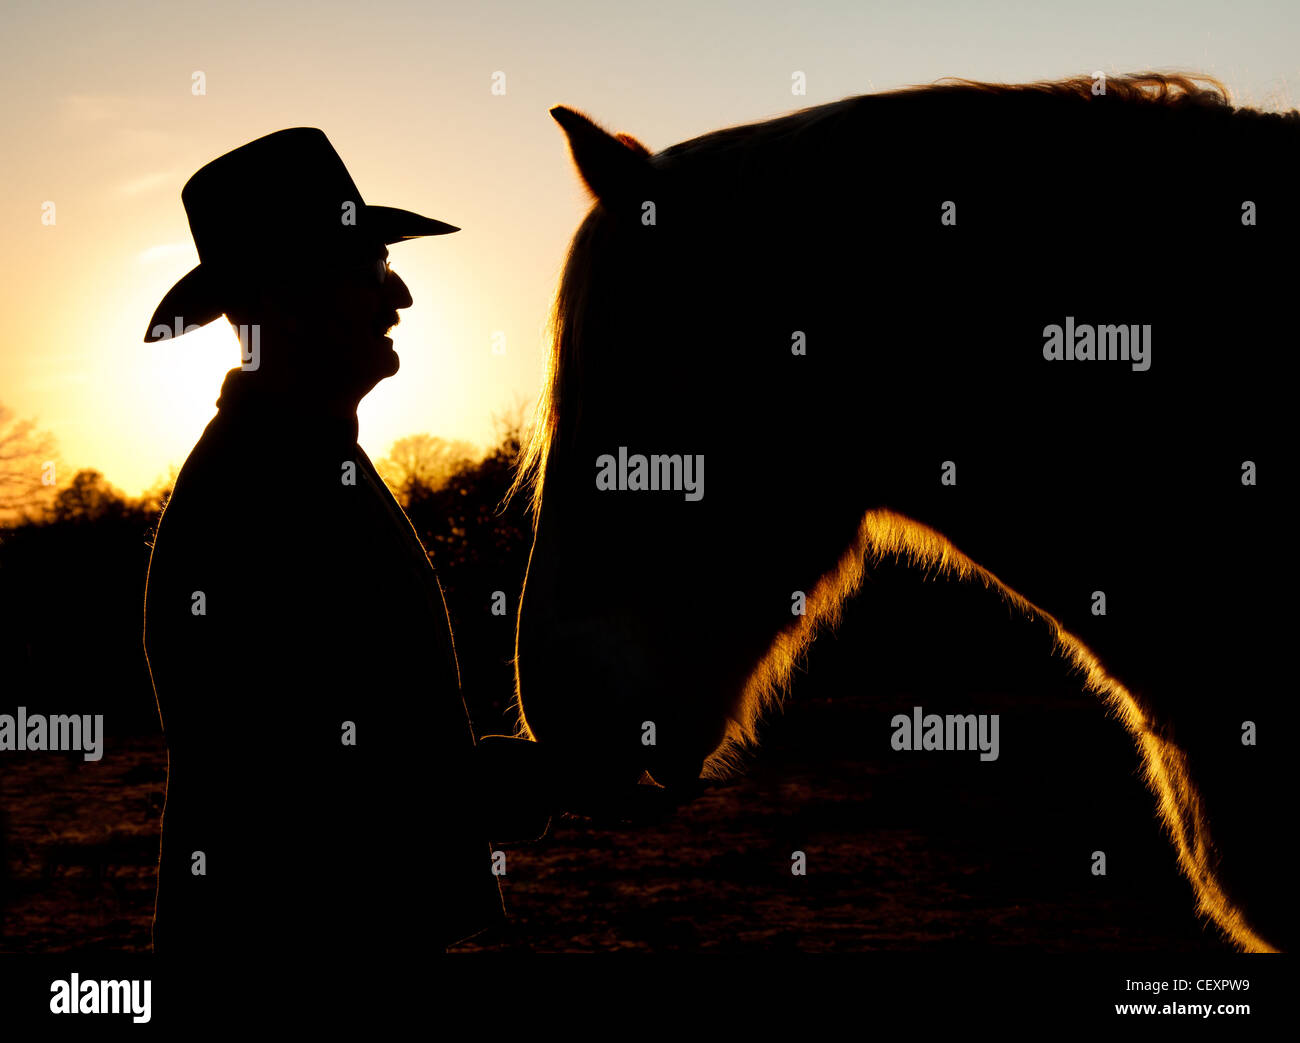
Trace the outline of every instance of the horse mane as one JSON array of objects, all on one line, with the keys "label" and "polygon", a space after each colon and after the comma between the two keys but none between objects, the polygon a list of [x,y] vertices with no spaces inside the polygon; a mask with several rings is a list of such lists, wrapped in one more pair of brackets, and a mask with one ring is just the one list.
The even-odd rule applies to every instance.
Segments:
[{"label": "horse mane", "polygon": [[[1232,106],[1229,89],[1217,79],[1206,74],[1146,72],[1106,78],[1104,99],[1093,94],[1097,81],[1088,76],[1014,84],[976,81],[952,77],[927,84],[856,96],[803,109],[764,121],[721,129],[666,148],[650,157],[655,164],[670,165],[696,155],[762,152],[792,135],[801,135],[865,105],[885,99],[979,96],[1003,98],[1038,96],[1061,108],[1101,102],[1114,106],[1227,113],[1238,119],[1300,122],[1300,111],[1277,113]],[[571,433],[581,409],[579,381],[582,340],[580,324],[592,275],[600,257],[600,240],[610,224],[606,211],[596,201],[572,239],[546,328],[550,347],[544,383],[527,440],[520,453],[514,479],[505,497],[508,503],[516,494],[528,495],[535,526],[540,513],[547,462],[556,443]],[[628,134],[615,135],[634,151],[646,152],[645,146]]]},{"label": "horse mane", "polygon": [[[839,623],[845,602],[859,590],[867,569],[887,559],[901,560],[941,575],[980,582],[1003,597],[1015,610],[1046,624],[1055,636],[1055,648],[1081,676],[1085,689],[1096,694],[1135,739],[1148,786],[1157,797],[1159,818],[1175,847],[1180,868],[1193,885],[1200,913],[1214,921],[1237,946],[1255,951],[1277,951],[1251,928],[1218,881],[1206,816],[1184,755],[1134,693],[1108,674],[1090,650],[1056,620],[964,554],[940,533],[898,514],[880,509],[865,514],[854,543],[807,596],[806,614],[781,631],[749,679],[728,724],[724,742],[705,763],[704,775],[717,778],[733,773],[745,748],[755,743],[759,718],[784,698],[794,670],[818,633]],[[1282,122],[1300,127],[1300,111],[1270,112],[1233,106],[1227,88],[1214,77],[1196,74],[1146,72],[1105,79],[1105,97],[1094,95],[1095,79],[1085,76],[1020,84],[988,83],[955,78],[818,105],[761,122],[721,129],[669,147],[651,157],[652,162],[665,167],[700,156],[761,154],[796,135],[802,137],[882,99],[990,96],[1005,99],[1035,96],[1067,113],[1087,104],[1204,113],[1208,122],[1228,115],[1245,125]],[[529,495],[535,530],[540,517],[547,468],[557,447],[572,442],[581,415],[582,317],[612,221],[598,201],[582,222],[571,243],[548,323],[550,347],[545,384],[507,496]]]},{"label": "horse mane", "polygon": [[1278,952],[1254,930],[1220,884],[1215,869],[1216,857],[1202,800],[1191,775],[1186,756],[1138,697],[1109,673],[1085,644],[1061,625],[1057,619],[1003,583],[995,574],[973,561],[938,531],[889,510],[871,510],[864,515],[854,544],[806,596],[806,615],[777,635],[769,651],[747,680],[738,714],[729,719],[725,741],[705,763],[704,776],[721,779],[733,773],[745,748],[756,742],[756,726],[766,709],[782,701],[795,669],[819,632],[839,624],[846,601],[857,593],[869,568],[888,560],[902,561],[940,576],[979,582],[1002,597],[1013,610],[1047,625],[1054,638],[1054,653],[1063,657],[1080,678],[1085,691],[1095,694],[1133,737],[1139,753],[1145,783],[1157,799],[1157,816],[1174,846],[1179,867],[1192,884],[1199,914],[1215,922],[1238,947],[1255,952]]}]

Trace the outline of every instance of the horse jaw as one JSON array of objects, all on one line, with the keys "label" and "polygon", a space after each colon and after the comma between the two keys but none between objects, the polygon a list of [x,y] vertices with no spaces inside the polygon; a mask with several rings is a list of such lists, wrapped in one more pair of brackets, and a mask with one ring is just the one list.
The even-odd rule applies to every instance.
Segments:
[{"label": "horse jaw", "polygon": [[723,743],[728,727],[726,707],[737,698],[745,675],[742,671],[731,684],[721,683],[713,671],[701,671],[696,661],[686,665],[670,653],[692,647],[682,636],[656,635],[634,616],[623,613],[562,615],[556,611],[550,572],[535,549],[521,601],[516,650],[516,705],[520,735],[553,746],[566,763],[584,763],[594,785],[634,784],[644,773],[663,786],[697,781],[704,764]]}]

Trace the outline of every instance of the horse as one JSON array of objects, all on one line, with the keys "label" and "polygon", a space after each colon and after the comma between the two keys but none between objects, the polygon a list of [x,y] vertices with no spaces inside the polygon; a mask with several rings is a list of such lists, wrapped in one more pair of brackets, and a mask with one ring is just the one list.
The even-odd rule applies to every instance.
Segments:
[{"label": "horse", "polygon": [[531,497],[533,541],[516,623],[517,734],[553,745],[601,783],[648,779],[670,789],[732,774],[818,633],[834,627],[874,566],[889,560],[984,586],[1016,613],[1044,624],[1083,685],[1127,731],[1198,914],[1235,949],[1272,952],[1290,939],[1280,828],[1204,788],[1200,779],[1235,771],[1260,802],[1274,783],[1260,743],[1280,740],[1277,678],[1291,676],[1274,591],[1291,589],[1282,494],[1293,476],[1278,435],[1289,385],[1280,376],[1284,257],[1300,218],[1289,181],[1300,159],[1300,115],[1234,106],[1224,84],[1205,75],[1152,73],[1011,84],[956,80],[858,96],[704,134],[657,152],[567,106],[552,109],[593,205],[572,239],[551,314],[549,370],[512,492]]}]

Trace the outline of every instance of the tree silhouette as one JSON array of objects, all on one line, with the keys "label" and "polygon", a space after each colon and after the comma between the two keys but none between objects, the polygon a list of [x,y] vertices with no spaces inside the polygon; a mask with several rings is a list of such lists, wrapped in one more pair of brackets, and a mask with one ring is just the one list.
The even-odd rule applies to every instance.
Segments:
[{"label": "tree silhouette", "polygon": [[77,472],[68,486],[58,492],[49,511],[50,519],[55,522],[94,522],[122,519],[134,509],[134,505],[121,493],[110,485],[101,473],[92,469],[84,469]]},{"label": "tree silhouette", "polygon": [[56,456],[55,440],[49,433],[37,431],[34,420],[18,420],[11,410],[0,403],[0,514],[18,511],[47,502],[53,490]]},{"label": "tree silhouette", "polygon": [[[519,411],[497,418],[497,444],[483,459],[465,464],[437,489],[417,489],[406,511],[437,568],[451,614],[462,681],[462,693],[475,725],[485,733],[509,731],[513,726],[509,705],[513,689],[513,623],[531,546],[532,531],[526,496],[504,503],[525,433]],[[505,595],[504,615],[493,614],[492,605],[497,591]]]},{"label": "tree silhouette", "polygon": [[442,488],[455,473],[470,463],[477,455],[473,446],[465,441],[449,441],[424,432],[399,439],[390,448],[388,456],[376,462],[376,468],[404,507],[438,489]]}]

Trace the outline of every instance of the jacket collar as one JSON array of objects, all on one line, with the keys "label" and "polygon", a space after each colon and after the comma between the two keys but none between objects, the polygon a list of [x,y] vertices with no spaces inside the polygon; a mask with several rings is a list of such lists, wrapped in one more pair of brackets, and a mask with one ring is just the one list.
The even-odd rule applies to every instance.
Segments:
[{"label": "jacket collar", "polygon": [[258,379],[258,372],[234,368],[226,374],[216,406],[222,417],[243,422],[250,422],[283,428],[292,432],[298,437],[318,445],[356,445],[359,424],[354,413],[345,417],[333,413],[307,389],[302,387],[278,388]]}]

